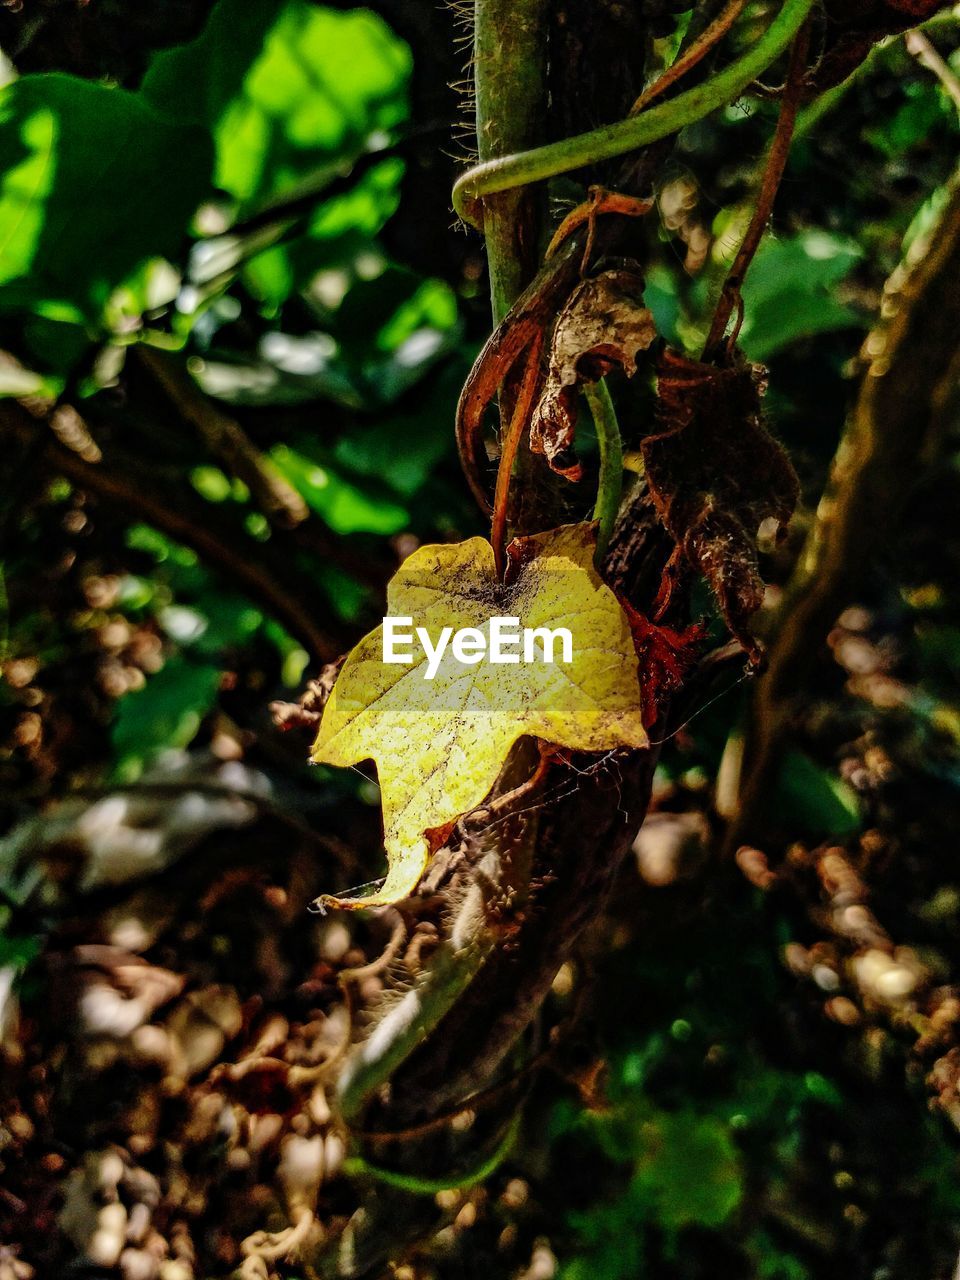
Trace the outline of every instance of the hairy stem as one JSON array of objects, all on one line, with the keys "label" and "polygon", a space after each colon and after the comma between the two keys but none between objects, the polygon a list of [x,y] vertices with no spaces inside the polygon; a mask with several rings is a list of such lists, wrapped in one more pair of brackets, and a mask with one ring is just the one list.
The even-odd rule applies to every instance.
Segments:
[{"label": "hairy stem", "polygon": [[[500,158],[534,145],[540,139],[546,102],[545,55],[547,5],[544,0],[475,0],[475,69],[477,142],[480,165],[498,162]],[[484,207],[483,227],[488,259],[494,326],[500,322],[535,272],[537,253],[537,216],[531,193],[523,190],[523,181],[502,188]]]},{"label": "hairy stem", "polygon": [[[485,225],[492,198],[519,187],[630,152],[672,134],[736,98],[750,83],[766,70],[787,47],[812,9],[814,0],[786,0],[762,36],[741,57],[723,71],[673,99],[627,119],[529,151],[485,159],[481,149],[481,163],[462,176],[454,187],[453,200],[456,211],[468,223]],[[508,20],[512,24],[516,18],[511,14]]]}]

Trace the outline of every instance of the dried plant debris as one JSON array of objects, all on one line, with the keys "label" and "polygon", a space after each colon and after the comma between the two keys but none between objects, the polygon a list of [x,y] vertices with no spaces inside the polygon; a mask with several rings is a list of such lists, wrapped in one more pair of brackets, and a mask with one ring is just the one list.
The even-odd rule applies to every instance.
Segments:
[{"label": "dried plant debris", "polygon": [[728,627],[754,661],[760,660],[760,645],[745,627],[762,602],[764,589],[758,566],[757,535],[762,522],[773,519],[781,528],[791,516],[798,496],[798,479],[783,449],[763,425],[760,406],[761,385],[758,367],[745,364],[719,368],[694,362],[668,349],[661,356],[658,372],[658,404],[663,431],[643,441],[642,448],[649,490],[663,524],[677,543],[677,553],[701,571],[712,589]]},{"label": "dried plant debris", "polygon": [[631,270],[607,270],[578,284],[561,313],[553,331],[544,391],[531,419],[530,446],[533,452],[543,455],[553,471],[575,481],[581,477],[581,466],[574,453],[574,439],[577,420],[579,391],[583,384],[595,382],[616,368],[632,377],[639,354],[649,348],[657,336],[652,314],[644,307],[642,299],[644,280]]},{"label": "dried plant debris", "polygon": [[[29,991],[19,1033],[12,1028],[0,1049],[0,1280],[34,1280],[75,1271],[132,1280],[199,1280],[205,1276],[275,1277],[282,1260],[316,1246],[320,1221],[333,1223],[335,1186],[346,1151],[326,1095],[352,1024],[337,977],[344,967],[368,963],[383,945],[382,929],[319,921],[304,914],[322,872],[307,849],[258,862],[251,879],[229,891],[229,875],[216,857],[191,872],[170,872],[159,895],[169,908],[162,917],[153,910],[152,889],[116,887],[81,900],[85,914],[63,920],[63,934],[77,943],[43,952],[44,983]],[[368,973],[362,997],[376,1000],[383,978]],[[263,853],[263,830],[250,848]],[[120,936],[129,944],[93,941]],[[176,958],[179,972],[162,964]]]}]

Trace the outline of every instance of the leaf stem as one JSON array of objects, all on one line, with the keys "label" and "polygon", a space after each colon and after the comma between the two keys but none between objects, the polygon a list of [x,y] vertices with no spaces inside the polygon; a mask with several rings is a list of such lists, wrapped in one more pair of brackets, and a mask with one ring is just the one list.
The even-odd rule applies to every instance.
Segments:
[{"label": "leaf stem", "polygon": [[596,557],[597,564],[602,562],[618,512],[622,490],[623,456],[621,436],[613,402],[604,379],[594,384],[585,384],[584,391],[596,430],[600,459],[598,492],[594,512],[594,519],[599,522]]},{"label": "leaf stem", "polygon": [[481,163],[463,174],[453,188],[453,201],[457,214],[476,227],[486,215],[489,197],[606,159],[614,158],[666,137],[734,99],[785,50],[813,7],[814,0],[786,0],[764,33],[741,57],[718,74],[669,101],[627,119],[535,149],[484,161],[481,149]]},{"label": "leaf stem", "polygon": [[540,381],[540,360],[543,344],[543,336],[540,332],[534,338],[527,353],[522,377],[510,421],[502,439],[491,524],[491,537],[497,573],[501,579],[505,569],[505,547],[507,534],[509,490],[520,444],[534,405],[536,392]]}]

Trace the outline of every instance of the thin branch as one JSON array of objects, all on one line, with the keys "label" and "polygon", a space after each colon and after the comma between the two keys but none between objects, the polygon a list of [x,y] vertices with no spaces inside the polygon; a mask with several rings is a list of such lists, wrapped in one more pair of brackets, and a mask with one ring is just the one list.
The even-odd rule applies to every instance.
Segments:
[{"label": "thin branch", "polygon": [[934,74],[956,107],[960,112],[960,80],[950,66],[941,56],[927,36],[921,31],[914,29],[905,33],[905,44],[909,53],[916,58],[919,64]]},{"label": "thin branch", "polygon": [[[265,545],[251,543],[245,548],[246,535],[239,528],[221,537],[215,530],[210,505],[192,499],[187,490],[159,484],[155,475],[128,459],[120,466],[118,458],[90,464],[50,436],[39,459],[57,473],[125,511],[131,518],[145,521],[196,551],[203,559],[232,578],[241,589],[261,604],[304,644],[314,658],[328,662],[342,651],[343,643],[324,630],[315,619],[328,610],[292,566],[268,553]],[[44,428],[14,401],[0,402],[0,426],[28,444]]]},{"label": "thin branch", "polygon": [[600,186],[592,186],[589,191],[587,200],[575,208],[565,217],[552,236],[544,255],[545,260],[550,260],[567,238],[582,226],[586,226],[588,230],[581,266],[581,274],[586,274],[592,257],[596,233],[596,220],[599,215],[615,214],[628,217],[646,216],[654,206],[654,201],[610,191]]},{"label": "thin branch", "polygon": [[647,107],[655,98],[659,97],[697,65],[719,42],[728,32],[745,7],[747,0],[730,0],[725,8],[652,84],[647,87],[635,101],[628,115],[635,116]]},{"label": "thin branch", "polygon": [[141,362],[163,389],[182,418],[197,429],[210,452],[238,479],[246,484],[256,502],[270,522],[284,528],[293,528],[308,518],[309,510],[304,499],[248,437],[239,423],[206,396],[196,385],[185,370],[170,356],[141,345],[137,350]]},{"label": "thin branch", "polygon": [[716,355],[722,343],[732,310],[737,306],[738,318],[729,344],[735,343],[742,320],[741,288],[747,272],[766,230],[788,159],[801,96],[810,38],[810,29],[808,21],[801,28],[794,40],[776,128],[767,159],[754,213],[735,260],[724,283],[704,348],[702,359],[707,361]]}]

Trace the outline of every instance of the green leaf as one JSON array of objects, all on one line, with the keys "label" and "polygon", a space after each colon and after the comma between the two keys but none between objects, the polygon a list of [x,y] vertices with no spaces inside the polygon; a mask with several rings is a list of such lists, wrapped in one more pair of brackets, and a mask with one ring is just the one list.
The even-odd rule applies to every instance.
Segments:
[{"label": "green leaf", "polygon": [[740,1203],[744,1189],[738,1153],[725,1126],[713,1116],[682,1112],[677,1114],[662,1113],[646,1127],[647,1152],[640,1160],[632,1184],[632,1193],[652,1210],[651,1215],[662,1228],[675,1230],[690,1225],[716,1227],[723,1223]]},{"label": "green leaf", "polygon": [[277,445],[270,451],[270,457],[283,476],[296,487],[307,503],[337,533],[367,532],[388,535],[401,531],[410,519],[406,509],[390,499],[369,495],[348,481],[330,464],[297,451],[286,445]]},{"label": "green leaf", "polygon": [[865,324],[864,318],[851,307],[836,299],[833,290],[846,277],[863,254],[857,245],[821,230],[808,229],[796,235],[781,239],[765,238],[751,267],[743,288],[745,316],[740,342],[749,359],[764,361],[799,338]]},{"label": "green leaf", "polygon": [[460,328],[456,296],[448,284],[438,279],[422,279],[414,273],[391,265],[373,280],[357,282],[346,295],[336,315],[332,330],[339,343],[343,358],[369,404],[389,405],[416,383],[438,358],[448,352],[459,336]]},{"label": "green leaf", "polygon": [[192,42],[159,54],[144,79],[143,93],[156,105],[174,115],[204,123],[212,132],[216,150],[215,183],[245,207],[280,196],[332,160],[357,155],[367,148],[372,134],[390,132],[406,117],[406,86],[412,65],[409,50],[376,15],[362,8],[344,12],[311,4],[306,0],[220,0],[201,35]]},{"label": "green leaf", "polygon": [[125,780],[135,780],[155,755],[163,749],[186,747],[197,734],[204,716],[214,704],[220,682],[220,670],[212,665],[193,663],[181,657],[171,657],[157,674],[151,677],[142,689],[126,695],[120,700],[111,733],[117,776]]},{"label": "green leaf", "polygon": [[771,806],[784,827],[792,831],[798,830],[808,836],[843,838],[860,830],[862,820],[857,795],[851,787],[834,773],[820,767],[806,753],[792,749],[784,758]]},{"label": "green leaf", "polygon": [[956,108],[943,91],[931,81],[931,83],[912,82],[905,86],[906,99],[891,118],[878,125],[865,128],[862,136],[885,157],[896,157],[921,144],[929,145],[931,135],[939,125],[956,126],[957,115]]},{"label": "green leaf", "polygon": [[[433,470],[444,457],[452,454],[451,424],[455,413],[458,395],[468,368],[460,359],[454,359],[437,375],[427,380],[424,393],[414,407],[380,415],[375,424],[364,428],[360,425],[338,440],[334,448],[334,459],[349,472],[383,481],[405,499],[412,498],[424,485]],[[397,449],[398,440],[403,442],[403,449]]]},{"label": "green leaf", "polygon": [[176,254],[196,207],[208,188],[213,152],[203,130],[164,118],[136,94],[56,73],[24,76],[0,91],[0,308],[30,307],[52,321],[99,325],[110,294],[149,257]]},{"label": "green leaf", "polygon": [[[201,35],[191,43],[159,54],[144,80],[143,92],[158,108],[206,126],[216,149],[214,184],[233,198],[239,216],[311,190],[318,191],[349,163],[376,145],[382,145],[406,117],[411,55],[378,16],[363,8],[342,12],[298,0],[220,0]],[[345,241],[355,246],[356,237],[374,235],[396,206],[403,165],[393,157],[369,170],[350,192],[319,204],[303,236],[292,244],[267,248],[244,266],[245,285],[263,302],[274,308],[324,264],[338,259]]]}]

